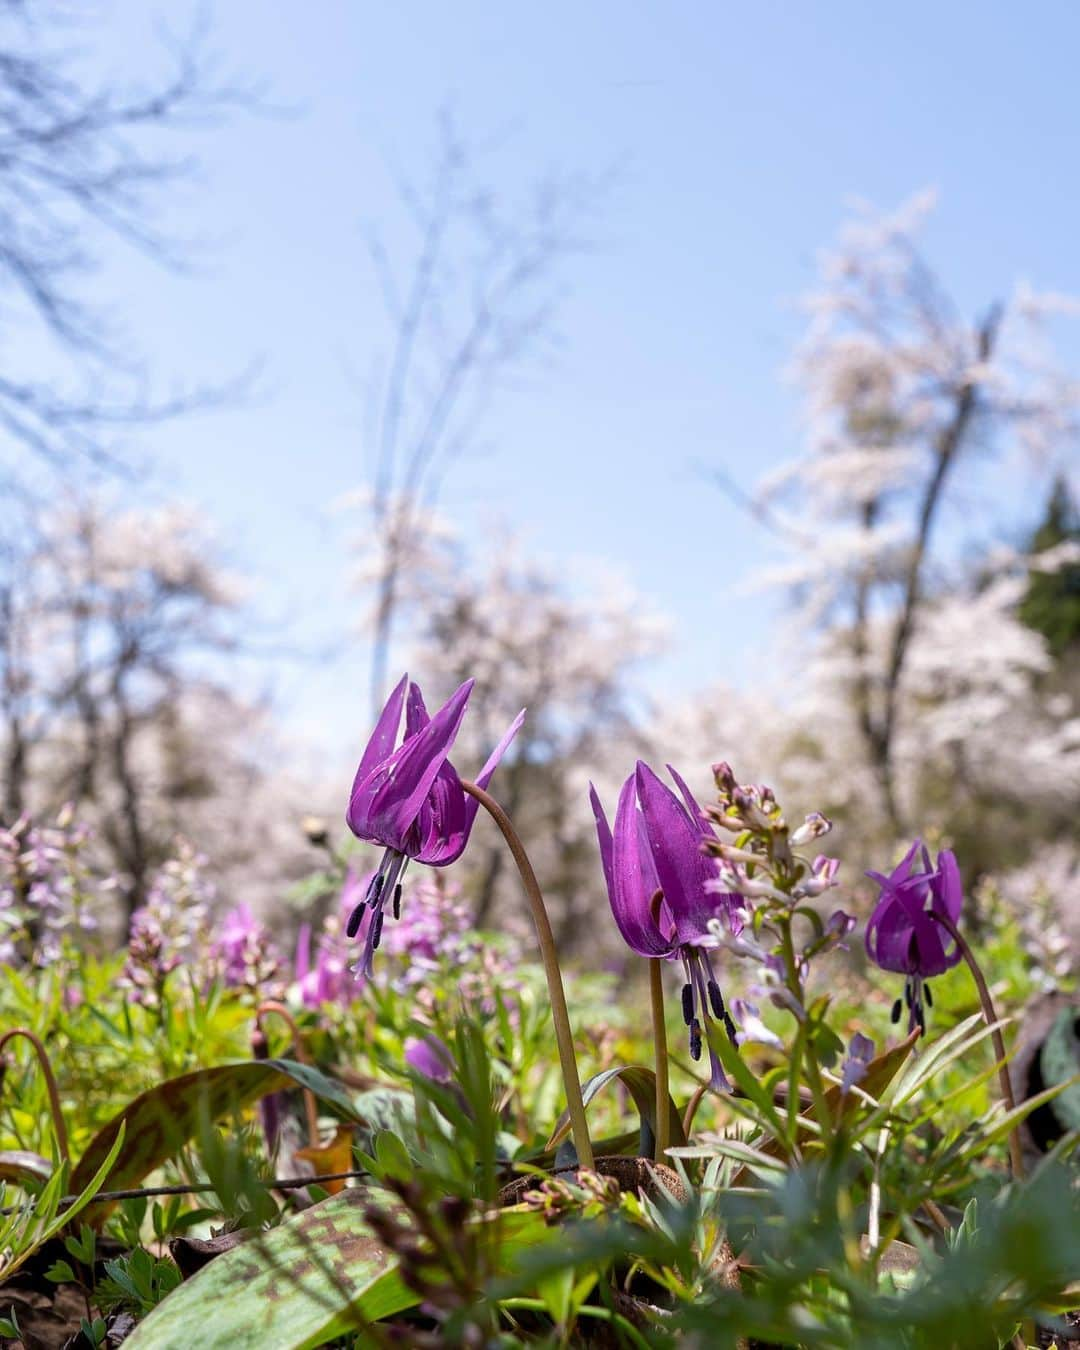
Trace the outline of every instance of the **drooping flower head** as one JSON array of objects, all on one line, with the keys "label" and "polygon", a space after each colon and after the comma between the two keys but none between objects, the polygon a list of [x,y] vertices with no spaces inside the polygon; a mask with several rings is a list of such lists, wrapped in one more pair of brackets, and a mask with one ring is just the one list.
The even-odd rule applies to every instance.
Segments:
[{"label": "drooping flower head", "polygon": [[[868,923],[866,933],[866,949],[871,959],[882,969],[906,975],[904,1000],[909,1010],[909,1029],[925,1030],[925,1008],[933,1005],[926,980],[958,964],[961,953],[945,928],[931,917],[932,913],[942,914],[955,924],[959,921],[963,898],[959,869],[953,852],[942,850],[933,866],[928,851],[917,839],[889,876],[871,870],[866,874],[880,886],[881,894]],[[893,1007],[893,1022],[900,1020],[901,999]],[[916,866],[917,854],[922,866]]]},{"label": "drooping flower head", "polygon": [[[357,973],[370,976],[373,954],[380,944],[385,902],[391,898],[395,918],[399,917],[402,878],[409,859],[442,867],[462,856],[479,804],[465,792],[457,773],[447,756],[458,733],[474,681],[466,681],[432,717],[428,715],[419,687],[405,676],[391,693],[364,752],[353,783],[346,819],[351,832],[362,840],[383,845],[385,853],[365,895],[351,915],[346,930],[350,939],[358,932],[366,906],[372,912]],[[484,789],[524,720],[524,709],[509,727],[474,781]],[[395,749],[403,705],[405,710],[405,735],[402,744]]]},{"label": "drooping flower head", "polygon": [[[590,797],[596,821],[602,863],[613,916],[627,945],[642,957],[681,961],[687,978],[682,993],[683,1016],[688,1028],[691,1057],[700,1060],[703,1047],[703,1024],[713,1019],[721,1021],[734,1042],[736,1031],[721,994],[708,949],[717,942],[708,929],[709,920],[722,916],[734,930],[741,926],[741,898],[712,892],[706,884],[716,876],[715,865],[701,848],[708,828],[704,814],[676,770],[667,766],[681,794],[682,801],[641,760],[620,791],[613,834],[595,789],[590,784]],[[710,1043],[711,1087],[721,1091],[730,1087],[718,1058]]]}]

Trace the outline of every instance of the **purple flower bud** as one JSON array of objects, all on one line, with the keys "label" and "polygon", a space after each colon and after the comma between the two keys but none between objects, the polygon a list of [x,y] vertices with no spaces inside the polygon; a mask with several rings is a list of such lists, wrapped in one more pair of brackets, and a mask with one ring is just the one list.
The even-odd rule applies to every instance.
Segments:
[{"label": "purple flower bud", "polygon": [[417,1072],[435,1082],[444,1083],[450,1081],[453,1065],[452,1055],[444,1042],[432,1034],[419,1038],[408,1038],[405,1043],[404,1052],[405,1061]]}]

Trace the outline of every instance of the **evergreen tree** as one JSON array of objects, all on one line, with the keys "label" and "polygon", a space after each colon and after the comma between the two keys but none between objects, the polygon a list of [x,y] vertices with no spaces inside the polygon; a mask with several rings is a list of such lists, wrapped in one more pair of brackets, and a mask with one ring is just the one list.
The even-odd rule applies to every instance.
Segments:
[{"label": "evergreen tree", "polygon": [[[1021,604],[1019,614],[1023,622],[1045,637],[1055,657],[1060,660],[1069,650],[1080,648],[1080,556],[1067,557],[1062,564],[1050,570],[1032,568],[1026,595]],[[1080,517],[1063,476],[1055,481],[1049,500],[1045,518],[1030,540],[1029,551],[1036,556],[1070,543],[1080,546]]]}]

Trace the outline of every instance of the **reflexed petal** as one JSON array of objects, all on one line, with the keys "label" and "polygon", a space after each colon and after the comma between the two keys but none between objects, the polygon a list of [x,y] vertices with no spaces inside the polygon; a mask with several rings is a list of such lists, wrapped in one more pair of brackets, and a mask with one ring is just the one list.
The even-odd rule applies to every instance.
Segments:
[{"label": "reflexed petal", "polygon": [[652,914],[651,903],[659,884],[641,814],[636,805],[635,778],[631,777],[624,784],[617,807],[613,839],[612,882],[609,898],[613,915],[625,941],[637,954],[648,957],[666,957],[672,954],[672,945],[659,928]]},{"label": "reflexed petal", "polygon": [[614,893],[613,866],[613,843],[611,830],[594,784],[589,783],[590,799],[596,824],[601,860],[606,886],[609,896]]},{"label": "reflexed petal", "polygon": [[666,768],[677,786],[692,820],[699,824],[702,834],[711,835],[715,834],[711,824],[686,783],[679,773],[671,764],[667,764]]},{"label": "reflexed petal", "polygon": [[354,795],[358,787],[374,770],[380,763],[388,759],[394,750],[408,678],[407,673],[390,694],[365,749],[353,783],[350,798]]},{"label": "reflexed petal", "polygon": [[409,739],[354,792],[347,816],[350,827],[356,835],[405,851],[405,840],[447,756],[459,729],[473,684],[471,680],[465,682],[425,726]]},{"label": "reflexed petal", "polygon": [[955,856],[951,850],[941,850],[937,860],[937,876],[931,884],[934,900],[934,908],[943,913],[955,924],[959,921],[963,899],[962,884],[958,865]]},{"label": "reflexed petal", "polygon": [[[475,780],[476,786],[486,789],[499,763],[523,724],[527,712],[523,708],[515,718],[491,753]],[[479,807],[478,800],[469,796],[465,802],[465,812],[466,816],[465,835],[466,841]]]},{"label": "reflexed petal", "polygon": [[419,733],[431,720],[426,708],[422,694],[418,685],[414,682],[409,687],[406,703],[405,720],[405,734],[407,739]]},{"label": "reflexed petal", "polygon": [[676,796],[642,760],[636,766],[635,779],[652,856],[661,889],[675,921],[679,943],[693,943],[708,936],[708,921],[724,910],[722,903],[706,889],[706,883],[717,876],[715,864],[702,851],[703,834],[699,826]]}]

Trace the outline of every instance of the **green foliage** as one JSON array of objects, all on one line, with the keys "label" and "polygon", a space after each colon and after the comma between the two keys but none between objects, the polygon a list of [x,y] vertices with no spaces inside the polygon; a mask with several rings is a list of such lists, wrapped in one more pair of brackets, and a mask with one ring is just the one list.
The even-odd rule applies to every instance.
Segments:
[{"label": "green foliage", "polygon": [[[1025,596],[1020,606],[1019,615],[1024,623],[1044,636],[1054,656],[1059,659],[1080,644],[1080,560],[1073,560],[1053,571],[1031,571]],[[1032,537],[1029,548],[1032,553],[1039,553],[1067,543],[1080,544],[1080,516],[1062,477],[1055,482],[1048,504],[1045,518]]]},{"label": "green foliage", "polygon": [[[309,1064],[299,1063],[283,1020],[267,1022],[270,1058],[248,1057],[254,1006],[249,990],[190,987],[173,971],[159,1007],[132,1005],[117,982],[118,963],[64,947],[56,967],[15,969],[0,991],[3,1019],[31,1026],[51,1050],[75,1164],[60,1163],[41,1071],[21,1047],[8,1064],[0,1098],[0,1242],[6,1274],[54,1239],[45,1279],[80,1286],[90,1305],[82,1335],[103,1346],[107,1319],[120,1311],[138,1318],[132,1350],[187,1343],[228,1346],[380,1345],[387,1320],[408,1344],[574,1347],[601,1333],[616,1345],[666,1347],[695,1336],[700,1344],[923,1348],[1007,1344],[1017,1328],[1080,1303],[1080,1222],[1070,1134],[1028,1181],[1008,1179],[1004,1137],[1037,1101],[1008,1116],[998,1101],[991,1040],[965,970],[935,979],[931,1033],[914,1048],[890,1029],[891,976],[869,983],[852,962],[786,988],[804,1000],[802,1017],[759,1001],[783,1047],[733,1046],[725,1033],[706,1029],[736,1091],[702,1096],[685,1130],[682,1114],[703,1083],[697,1065],[672,1057],[669,1162],[689,1199],[675,1200],[670,1173],[654,1185],[621,1184],[606,1162],[599,1172],[548,1175],[567,1128],[544,976],[529,961],[493,971],[483,942],[470,954],[431,962],[420,984],[395,969],[354,998],[312,1009],[287,996]],[[567,981],[591,1130],[598,1156],[636,1155],[655,1132],[655,1077],[640,998],[603,975]],[[314,1091],[323,1144],[338,1130],[357,1182],[338,1194],[272,1184],[305,1171],[303,1088]],[[1038,986],[1015,921],[998,921],[979,950],[1004,1013],[1019,1008]],[[181,1283],[168,1243],[235,1232],[245,1237]],[[435,1081],[407,1066],[406,1044],[434,1036],[445,1047],[447,1076]],[[846,1091],[839,1082],[845,1047],[856,1029],[883,1047]],[[272,1160],[258,1110],[272,1096],[283,1136]],[[1057,1072],[1049,1092],[1067,1110],[1076,1086]],[[1064,1021],[1046,1062],[1072,1049]],[[679,1046],[677,1000],[672,1000],[670,1044]],[[783,914],[777,930],[794,944],[798,936]],[[503,1187],[525,1176],[508,1209]],[[99,1192],[131,1189],[138,1194],[99,1201]],[[809,943],[822,941],[822,920],[813,919]],[[0,1335],[18,1334],[9,1314]]]}]

